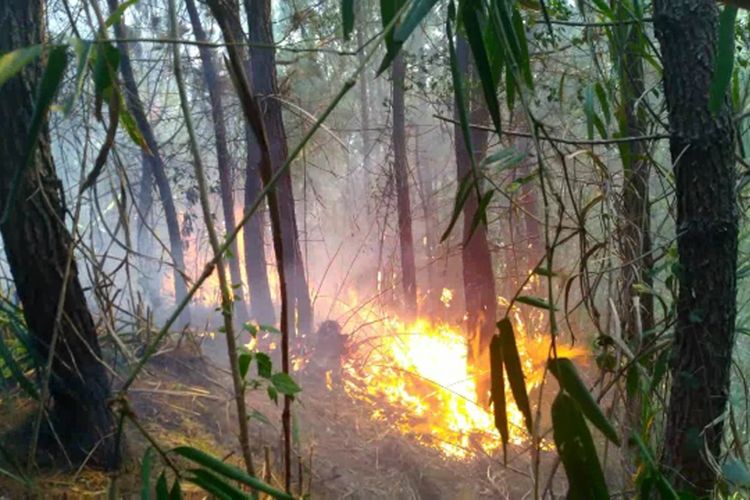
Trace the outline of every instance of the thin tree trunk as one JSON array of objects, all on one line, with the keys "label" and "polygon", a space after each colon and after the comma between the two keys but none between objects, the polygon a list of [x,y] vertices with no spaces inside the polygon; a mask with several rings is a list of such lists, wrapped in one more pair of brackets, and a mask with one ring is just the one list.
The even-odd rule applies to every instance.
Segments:
[{"label": "thin tree trunk", "polygon": [[393,119],[392,142],[394,158],[393,171],[396,187],[402,282],[404,297],[404,311],[407,316],[416,316],[417,310],[417,292],[415,259],[412,226],[411,206],[409,190],[409,180],[406,147],[405,112],[405,91],[404,86],[406,69],[403,54],[399,53],[393,61],[392,70],[392,107]]},{"label": "thin tree trunk", "polygon": [[[471,228],[479,203],[477,190],[473,188],[463,207],[463,247],[462,256],[464,291],[467,317],[467,334],[469,341],[469,361],[477,376],[477,393],[478,403],[485,405],[488,401],[489,387],[489,344],[495,332],[496,306],[494,275],[487,237],[487,227],[480,223],[472,235]],[[459,182],[475,174],[472,170],[470,154],[463,138],[463,133],[459,125],[454,125],[454,136],[456,151],[457,177]],[[466,40],[459,37],[457,44],[457,56],[459,68],[467,80],[471,77],[469,48]],[[487,132],[475,128],[471,133],[472,147],[476,164],[485,156],[487,145]],[[471,123],[486,123],[488,119],[487,110],[478,104],[472,104]],[[458,111],[454,108],[454,114],[458,117]]]},{"label": "thin tree trunk", "polygon": [[419,129],[414,127],[414,144],[415,152],[414,157],[416,174],[418,185],[418,191],[422,207],[424,221],[425,241],[425,256],[428,284],[428,292],[426,296],[426,314],[435,315],[440,309],[440,301],[442,289],[438,283],[435,268],[435,250],[437,246],[437,240],[433,218],[435,211],[433,199],[432,179],[427,177],[424,172],[425,168],[420,159]]},{"label": "thin tree trunk", "polygon": [[[250,42],[257,44],[250,47],[251,74],[253,87],[258,101],[264,111],[264,119],[271,155],[273,170],[277,171],[284,163],[288,156],[288,151],[280,101],[276,98],[277,88],[275,50],[271,47],[274,43],[272,28],[270,0],[244,0],[248,21]],[[299,333],[312,333],[313,325],[313,312],[299,242],[291,175],[287,172],[282,175],[277,188],[282,220],[282,237],[284,241],[286,274],[289,278],[290,304],[294,304],[295,308],[290,308],[289,323],[293,334],[295,324]]]},{"label": "thin tree trunk", "polygon": [[[651,289],[652,281],[653,259],[651,253],[649,184],[650,165],[646,141],[620,144],[620,155],[622,160],[624,177],[623,184],[620,233],[618,238],[623,264],[620,287],[621,331],[632,352],[637,356],[641,347],[643,332],[654,329],[653,295],[649,293],[637,293],[634,286],[639,283]],[[619,70],[621,135],[626,137],[646,135],[644,112],[636,108],[636,104],[645,91],[643,62],[640,52],[643,41],[643,34],[638,23],[614,28],[614,53],[620,57],[617,66]],[[640,391],[627,391],[625,406],[624,427],[627,435],[639,431],[642,417],[642,402]],[[633,477],[637,464],[638,450],[629,446],[626,452],[626,477]],[[620,20],[628,19],[633,7],[630,3],[617,1],[615,6]]]},{"label": "thin tree trunk", "polygon": [[[74,243],[64,224],[65,215],[60,184],[51,153],[49,129],[45,120],[31,165],[26,166],[26,140],[29,135],[43,64],[37,61],[29,64],[17,75],[4,84],[0,93],[0,125],[2,129],[0,179],[0,206],[5,207],[11,190],[17,190],[8,220],[0,227],[10,268],[32,338],[42,357],[47,358],[52,345],[54,350],[49,389],[53,404],[49,410],[53,427],[71,459],[79,465],[93,452],[88,463],[113,468],[117,463],[113,417],[108,408],[110,385],[106,371],[100,361],[101,355],[95,327],[79,280],[75,260],[68,268]],[[9,0],[0,5],[0,54],[46,42],[45,5],[44,0]],[[16,171],[22,171],[18,185],[12,184]],[[58,317],[58,305],[63,293],[62,314]]]},{"label": "thin tree trunk", "polygon": [[723,419],[728,397],[736,308],[736,279],[738,216],[735,188],[734,129],[729,99],[726,95],[717,111],[709,110],[708,98],[716,62],[718,25],[718,7],[713,0],[659,0],[654,3],[655,32],[661,46],[665,95],[669,112],[670,144],[676,179],[677,231],[680,277],[671,371],[672,383],[667,413],[662,463],[679,487],[701,497],[707,497],[715,482],[715,472],[704,454],[719,456],[723,431]]},{"label": "thin tree trunk", "polygon": [[[215,61],[210,48],[204,45],[199,45],[199,52],[202,63],[204,81],[208,91],[215,138],[215,142],[220,184],[220,193],[224,216],[226,233],[232,231],[236,225],[234,209],[232,170],[232,162],[227,143],[227,135],[222,98],[219,86],[219,79]],[[231,247],[232,256],[228,261],[235,299],[235,319],[241,322],[248,319],[247,310],[243,298],[242,279],[238,246],[236,240]],[[186,5],[196,40],[202,42],[208,39],[202,26],[199,14],[194,0],[186,0]]]},{"label": "thin tree trunk", "polygon": [[[117,45],[120,52],[120,68],[123,80],[125,98],[128,109],[135,121],[150,151],[142,153],[145,169],[153,175],[162,202],[170,243],[170,250],[174,268],[173,272],[176,302],[180,303],[187,295],[187,284],[185,275],[185,263],[179,222],[170,184],[166,174],[165,167],[155,135],[145,113],[130,59],[128,45],[123,40],[128,37],[124,25],[121,21],[114,24],[115,35],[118,39]],[[180,317],[180,327],[188,324],[190,320],[190,309],[186,307]],[[107,0],[110,12],[114,12],[118,8],[119,0]]]}]

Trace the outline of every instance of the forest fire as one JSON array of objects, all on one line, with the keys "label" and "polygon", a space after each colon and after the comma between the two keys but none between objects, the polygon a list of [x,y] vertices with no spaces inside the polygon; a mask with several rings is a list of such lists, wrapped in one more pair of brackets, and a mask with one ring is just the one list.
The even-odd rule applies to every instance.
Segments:
[{"label": "forest fire", "polygon": [[[492,413],[476,400],[475,377],[467,363],[466,340],[459,328],[448,324],[433,324],[423,318],[407,325],[396,319],[388,319],[385,328],[388,333],[369,337],[351,348],[344,367],[347,375],[346,392],[354,398],[377,406],[372,418],[394,425],[402,434],[414,436],[422,444],[437,449],[447,457],[455,459],[466,459],[480,450],[490,454],[501,446],[500,438],[495,429]],[[541,384],[549,345],[548,339],[540,333],[527,334],[520,319],[516,315],[517,341],[529,392]],[[523,418],[514,401],[507,387],[507,411],[510,427],[510,441],[514,444],[523,444],[529,437],[523,426]],[[566,348],[566,356],[575,356],[583,353],[582,349]]]}]

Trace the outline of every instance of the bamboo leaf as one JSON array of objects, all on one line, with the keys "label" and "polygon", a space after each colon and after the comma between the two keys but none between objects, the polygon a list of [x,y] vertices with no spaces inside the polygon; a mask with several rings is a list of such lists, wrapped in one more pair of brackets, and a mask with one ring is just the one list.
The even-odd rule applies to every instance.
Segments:
[{"label": "bamboo leaf", "polygon": [[504,463],[507,463],[507,445],[509,438],[508,423],[506,410],[505,387],[503,364],[502,344],[499,337],[496,334],[492,339],[490,345],[490,363],[491,385],[491,397],[493,408],[495,426],[499,431],[503,445],[503,451]]},{"label": "bamboo leaf", "polygon": [[39,137],[49,109],[61,84],[67,63],[66,46],[54,46],[50,51],[47,64],[43,74],[35,104],[25,148],[26,152],[24,163],[17,166],[12,179],[2,218],[0,224],[6,223],[15,204],[19,185],[23,174],[28,166],[32,163],[39,141]]},{"label": "bamboo leaf", "polygon": [[345,40],[349,40],[349,39],[354,27],[354,0],[342,0],[341,7],[343,27],[343,35]]},{"label": "bamboo leaf", "polygon": [[403,44],[424,18],[431,10],[437,2],[437,0],[414,0],[410,8],[404,16],[403,20],[396,27],[393,38],[396,43]]},{"label": "bamboo leaf", "polygon": [[0,338],[0,357],[5,367],[9,370],[12,377],[26,393],[29,396],[36,400],[39,400],[39,395],[36,387],[32,381],[28,379],[8,348],[2,338]]},{"label": "bamboo leaf", "polygon": [[579,376],[575,366],[570,359],[566,358],[549,359],[548,366],[549,370],[556,378],[562,387],[576,402],[587,419],[595,426],[609,439],[618,446],[620,445],[620,440],[614,428],[610,423]]},{"label": "bamboo leaf", "polygon": [[[390,65],[397,55],[401,48],[401,44],[396,42],[393,29],[385,34],[384,40],[386,47],[386,54],[376,73],[376,77],[383,73]],[[384,29],[390,25],[400,8],[403,0],[380,0],[381,19],[382,25]]]},{"label": "bamboo leaf", "polygon": [[537,297],[522,295],[516,297],[514,301],[521,303],[542,309],[547,310],[551,310],[555,309],[545,300]]},{"label": "bamboo leaf", "polygon": [[174,452],[217,473],[268,494],[275,498],[292,500],[292,497],[286,493],[276,489],[257,478],[248,474],[235,466],[226,463],[198,449],[186,446],[174,448]]},{"label": "bamboo leaf", "polygon": [[150,480],[152,465],[153,465],[154,451],[152,447],[149,447],[144,454],[141,466],[141,500],[149,500],[151,491],[150,488]]},{"label": "bamboo leaf", "polygon": [[508,318],[503,318],[497,325],[499,332],[499,337],[502,348],[503,362],[514,399],[519,410],[523,414],[528,432],[532,434],[532,419],[530,406],[525,384],[525,379],[518,352],[512,325]]},{"label": "bamboo leaf", "polygon": [[569,486],[567,498],[572,499],[602,500],[609,499],[606,483],[591,435],[582,414],[581,410],[575,400],[561,391],[554,400],[551,411],[553,426],[553,433],[555,444],[564,467]]},{"label": "bamboo leaf", "polygon": [[0,88],[8,80],[14,76],[28,64],[40,56],[42,49],[42,45],[35,45],[33,46],[21,48],[4,54],[0,57]]},{"label": "bamboo leaf", "polygon": [[730,83],[733,69],[735,45],[735,22],[738,10],[737,6],[731,5],[726,5],[720,15],[719,20],[718,49],[716,59],[715,71],[711,82],[709,94],[709,108],[712,113],[716,113],[724,102]]},{"label": "bamboo leaf", "polygon": [[157,500],[168,500],[169,496],[167,481],[163,471],[158,478],[155,488],[156,496]]},{"label": "bamboo leaf", "polygon": [[472,222],[467,240],[470,240],[474,233],[481,223],[484,223],[486,226],[487,221],[486,216],[486,211],[489,204],[495,192],[494,190],[488,190],[481,198],[473,217]]},{"label": "bamboo leaf", "polygon": [[251,498],[251,496],[218,476],[204,469],[192,469],[189,471],[192,475],[187,479],[199,486],[215,497],[222,500],[246,500]]},{"label": "bamboo leaf", "polygon": [[110,15],[105,22],[106,27],[110,27],[115,24],[119,23],[126,10],[131,6],[137,3],[140,0],[127,0],[120,4]]},{"label": "bamboo leaf", "polygon": [[182,498],[182,493],[179,478],[175,478],[172,488],[170,491],[169,496],[169,500],[181,500]]},{"label": "bamboo leaf", "polygon": [[494,125],[498,134],[501,134],[501,120],[499,104],[496,92],[496,81],[493,77],[488,54],[485,48],[479,17],[478,9],[482,4],[478,2],[470,2],[462,6],[463,21],[468,42],[472,52],[477,71],[481,82],[486,104]]},{"label": "bamboo leaf", "polygon": [[455,199],[453,211],[447,228],[441,236],[441,242],[445,241],[449,236],[458,220],[463,210],[463,208],[474,186],[474,176],[468,174],[460,183]]},{"label": "bamboo leaf", "polygon": [[85,79],[88,72],[89,62],[92,51],[93,43],[90,41],[77,38],[73,38],[72,45],[77,58],[76,73],[73,93],[68,99],[63,109],[64,116],[68,116],[72,109],[82,90]]}]

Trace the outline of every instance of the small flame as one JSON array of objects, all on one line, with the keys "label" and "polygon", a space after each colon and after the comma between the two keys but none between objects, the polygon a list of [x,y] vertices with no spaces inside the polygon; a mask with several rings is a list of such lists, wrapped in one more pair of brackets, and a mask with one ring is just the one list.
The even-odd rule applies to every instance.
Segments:
[{"label": "small flame", "polygon": [[440,300],[444,305],[447,308],[449,308],[454,296],[453,292],[452,290],[447,288],[443,288],[441,294]]}]

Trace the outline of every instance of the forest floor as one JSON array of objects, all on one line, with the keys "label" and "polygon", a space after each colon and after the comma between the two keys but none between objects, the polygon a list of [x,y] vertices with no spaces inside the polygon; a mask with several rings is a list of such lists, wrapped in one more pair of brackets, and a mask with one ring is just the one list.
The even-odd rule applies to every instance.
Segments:
[{"label": "forest floor", "polygon": [[[351,399],[342,391],[332,391],[323,383],[303,383],[303,392],[294,403],[294,445],[299,454],[294,459],[292,492],[313,498],[384,499],[443,499],[522,498],[531,492],[531,453],[524,447],[509,448],[507,467],[500,458],[481,453],[465,459],[450,459],[372,416],[376,408],[361,401]],[[185,346],[162,353],[148,362],[147,371],[129,391],[130,404],[144,430],[165,450],[181,445],[190,445],[240,465],[230,378],[221,360],[222,343],[213,340],[199,352]],[[112,475],[86,469],[79,471],[39,473],[27,487],[0,475],[0,498],[106,498],[112,490],[117,498],[139,498],[142,484],[139,464],[148,445],[147,439],[132,425],[127,425],[128,458],[118,474]],[[257,462],[256,469],[269,482],[279,486],[282,482],[281,472],[280,409],[270,400],[264,389],[247,392],[248,405],[255,416],[251,421],[251,437]],[[0,418],[0,434],[5,434],[36,408],[29,400],[11,397],[0,400],[0,411],[15,418]],[[547,471],[556,466],[554,453],[542,453],[541,468]],[[183,485],[184,498],[206,498],[199,490]],[[553,486],[558,496],[563,494],[564,485],[556,482]],[[152,475],[160,474],[164,467],[155,465]],[[312,380],[301,373],[297,380]]]}]

